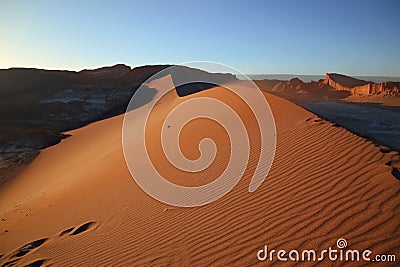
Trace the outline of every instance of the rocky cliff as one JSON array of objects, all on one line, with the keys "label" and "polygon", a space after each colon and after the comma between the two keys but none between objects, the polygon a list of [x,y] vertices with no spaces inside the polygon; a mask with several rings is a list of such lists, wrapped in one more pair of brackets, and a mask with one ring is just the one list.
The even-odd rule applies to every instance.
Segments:
[{"label": "rocky cliff", "polygon": [[327,73],[324,81],[322,82],[337,90],[347,91],[353,94],[362,95],[368,95],[379,94],[384,96],[388,95],[395,96],[400,96],[400,82],[391,82],[375,83],[362,80],[339,74],[333,73]]},{"label": "rocky cliff", "polygon": [[349,92],[341,91],[336,90],[327,84],[324,83],[324,80],[307,82],[307,84],[298,78],[294,78],[288,81],[281,81],[275,84],[275,85],[270,91],[275,94],[282,96],[296,102],[305,102],[321,100],[344,98],[351,94]]},{"label": "rocky cliff", "polygon": [[327,73],[326,78],[318,81],[303,82],[303,81],[297,78],[290,79],[289,81],[269,80],[263,80],[255,81],[262,90],[269,91],[286,97],[293,100],[293,97],[305,99],[306,98],[321,98],[325,99],[338,98],[342,98],[351,95],[351,94],[365,96],[371,95],[380,96],[400,96],[400,82],[386,82],[376,83],[367,81],[336,73]]}]

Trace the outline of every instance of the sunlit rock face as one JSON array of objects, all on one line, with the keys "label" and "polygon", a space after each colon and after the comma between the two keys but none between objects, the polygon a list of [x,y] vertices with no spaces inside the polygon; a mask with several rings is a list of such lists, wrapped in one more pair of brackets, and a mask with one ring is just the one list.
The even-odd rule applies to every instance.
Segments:
[{"label": "sunlit rock face", "polygon": [[383,95],[400,96],[400,82],[391,82],[375,83],[357,79],[347,76],[339,74],[333,73],[327,73],[324,82],[326,84],[337,90],[342,90],[351,92],[352,94],[363,95],[381,94]]}]

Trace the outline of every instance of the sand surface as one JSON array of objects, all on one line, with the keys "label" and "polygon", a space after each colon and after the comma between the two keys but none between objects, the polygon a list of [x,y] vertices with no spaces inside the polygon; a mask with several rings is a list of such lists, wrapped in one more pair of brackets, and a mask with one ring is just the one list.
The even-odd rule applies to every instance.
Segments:
[{"label": "sand surface", "polygon": [[[392,168],[384,163],[397,160],[395,153],[382,150],[370,142],[324,120],[288,101],[273,95],[264,93],[273,112],[277,129],[277,148],[274,162],[266,180],[254,193],[248,193],[248,187],[254,167],[251,163],[258,159],[257,150],[253,148],[245,175],[232,191],[217,201],[201,207],[181,208],[170,206],[157,201],[142,191],[132,178],[125,164],[121,141],[123,115],[100,121],[70,132],[72,136],[55,146],[45,149],[33,163],[18,177],[0,189],[0,265],[13,260],[18,266],[34,262],[66,266],[122,265],[183,265],[247,266],[257,264],[257,251],[266,245],[278,249],[324,249],[335,246],[338,238],[346,238],[349,249],[370,249],[375,254],[400,254],[400,200],[399,196],[400,182],[391,175]],[[189,186],[203,184],[222,171],[228,159],[229,145],[220,126],[200,120],[197,126],[183,132],[184,153],[189,157],[198,158],[197,142],[205,136],[214,137],[218,148],[216,164],[207,169],[199,179],[186,177],[181,174],[174,174],[157,149],[152,150],[162,169],[171,174],[171,181]],[[158,128],[166,111],[186,99],[204,96],[221,99],[238,109],[253,137],[257,137],[257,131],[241,102],[233,97],[224,88],[214,88],[182,98],[172,93],[158,106],[159,111],[153,127]],[[257,148],[258,141],[251,140],[252,147]],[[140,109],[133,111],[142,116]]]}]

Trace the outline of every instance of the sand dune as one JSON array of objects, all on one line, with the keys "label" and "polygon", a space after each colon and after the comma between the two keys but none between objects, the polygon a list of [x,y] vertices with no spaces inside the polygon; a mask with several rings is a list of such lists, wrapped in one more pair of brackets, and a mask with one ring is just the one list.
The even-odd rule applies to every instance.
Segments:
[{"label": "sand dune", "polygon": [[[278,249],[323,249],[335,245],[338,238],[346,238],[350,249],[370,249],[375,254],[400,254],[399,209],[400,200],[399,196],[400,184],[391,174],[392,168],[384,164],[396,158],[395,153],[382,149],[342,128],[338,128],[294,104],[271,94],[264,94],[273,112],[277,129],[277,150],[272,168],[265,182],[253,193],[248,193],[248,186],[257,156],[257,130],[247,109],[224,88],[214,88],[181,98],[172,93],[157,107],[159,116],[152,127],[159,128],[163,117],[171,107],[187,99],[203,96],[221,99],[238,110],[252,136],[250,160],[243,178],[231,192],[215,202],[201,207],[189,208],[172,207],[155,200],[142,191],[131,177],[124,160],[121,141],[122,115],[94,123],[83,128],[69,132],[71,136],[58,145],[48,148],[17,178],[0,189],[0,265],[12,261],[18,265],[25,265],[33,262],[67,266],[120,265],[190,265],[245,266],[257,264],[257,251],[266,245]],[[194,180],[173,171],[163,160],[155,141],[152,154],[159,162],[160,166],[173,182],[190,186],[203,184],[222,171],[227,161],[229,145],[221,128],[206,121],[199,121],[197,127],[201,127],[202,132],[190,127],[182,133],[186,156],[194,158],[198,157],[197,142],[206,136],[213,137],[218,146],[216,164],[205,170],[199,179]],[[132,111],[143,117],[140,109]]]}]

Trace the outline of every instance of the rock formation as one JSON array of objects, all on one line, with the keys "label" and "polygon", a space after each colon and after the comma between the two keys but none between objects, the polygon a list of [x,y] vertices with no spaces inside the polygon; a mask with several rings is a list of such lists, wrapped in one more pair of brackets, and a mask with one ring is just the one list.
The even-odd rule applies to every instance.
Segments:
[{"label": "rock formation", "polygon": [[375,83],[362,80],[339,74],[333,73],[327,73],[324,81],[322,82],[337,90],[349,91],[353,94],[362,95],[371,95],[376,94],[385,95],[400,96],[400,82],[391,82]]},{"label": "rock formation", "polygon": [[322,98],[326,99],[335,98],[342,98],[352,94],[364,96],[370,95],[387,96],[400,96],[400,82],[388,82],[376,83],[358,79],[345,75],[333,73],[327,73],[326,78],[318,81],[304,82],[298,78],[294,78],[288,81],[270,80],[263,80],[255,81],[261,90],[268,91],[281,95],[293,100],[293,97],[306,99],[305,97]]}]

